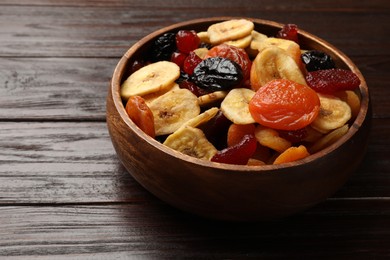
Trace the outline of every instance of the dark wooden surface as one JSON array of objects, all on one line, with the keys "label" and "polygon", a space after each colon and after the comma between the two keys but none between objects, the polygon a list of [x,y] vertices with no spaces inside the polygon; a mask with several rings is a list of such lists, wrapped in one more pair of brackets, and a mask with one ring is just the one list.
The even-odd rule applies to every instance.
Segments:
[{"label": "dark wooden surface", "polygon": [[[217,1],[137,0],[132,1],[98,0],[93,1],[73,0],[0,0],[0,258],[43,259],[74,258],[87,259],[124,259],[135,256],[149,258],[225,258],[264,257],[349,258],[376,259],[390,257],[390,88],[390,3],[386,0],[309,1],[269,0],[262,1],[232,0]],[[368,152],[361,166],[344,187],[329,199],[302,213],[282,220],[260,223],[225,223],[202,219],[174,209],[155,198],[134,181],[118,161],[110,141],[105,122],[105,100],[108,84],[115,65],[129,46],[150,32],[175,22],[209,16],[244,16],[273,20],[283,23],[295,23],[302,29],[317,35],[333,44],[350,56],[365,76],[370,89],[373,111],[373,122]]]}]

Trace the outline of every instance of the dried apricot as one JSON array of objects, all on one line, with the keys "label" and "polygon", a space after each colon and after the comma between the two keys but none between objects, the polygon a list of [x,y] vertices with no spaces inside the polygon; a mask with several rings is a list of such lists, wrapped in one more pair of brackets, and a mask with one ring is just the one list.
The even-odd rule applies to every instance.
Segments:
[{"label": "dried apricot", "polygon": [[154,138],[155,136],[154,118],[152,112],[148,106],[143,98],[139,96],[131,96],[128,100],[126,104],[125,110],[132,121],[143,131],[150,136]]},{"label": "dried apricot", "polygon": [[247,124],[243,125],[237,124],[233,124],[229,127],[228,131],[227,142],[228,146],[232,146],[238,143],[242,140],[243,136],[247,134],[254,134],[255,130],[255,125],[253,124]]},{"label": "dried apricot", "polygon": [[275,129],[282,130],[295,130],[303,128],[308,125],[317,117],[320,107],[320,101],[316,92],[307,86],[285,79],[275,79],[265,85],[258,90],[249,103],[249,109],[252,116],[259,124]]}]

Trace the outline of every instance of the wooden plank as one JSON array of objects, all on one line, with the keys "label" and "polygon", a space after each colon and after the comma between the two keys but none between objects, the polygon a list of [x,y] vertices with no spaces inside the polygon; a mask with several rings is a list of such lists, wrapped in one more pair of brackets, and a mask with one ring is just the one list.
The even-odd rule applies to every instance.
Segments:
[{"label": "wooden plank", "polygon": [[[0,120],[86,120],[105,121],[105,101],[111,76],[119,58],[0,58],[0,87],[0,112]],[[376,57],[359,56],[352,59],[361,70],[367,81],[371,94],[374,118],[390,118],[390,103],[388,99],[390,92],[388,85],[387,73],[390,69],[390,56]]]},{"label": "wooden plank", "polygon": [[228,223],[205,220],[176,210],[161,204],[80,205],[28,207],[1,207],[0,224],[0,256],[15,257],[26,259],[46,259],[52,257],[68,257],[80,259],[99,258],[110,259],[136,257],[167,259],[188,257],[197,258],[213,257],[217,259],[243,257],[290,257],[294,255],[312,258],[316,257],[371,258],[389,256],[390,229],[384,228],[390,224],[390,200],[376,200],[374,201],[328,201],[307,212],[282,220],[259,223]]},{"label": "wooden plank", "polygon": [[[74,123],[57,122],[53,123],[30,123],[22,122],[16,123],[0,122],[0,204],[7,205],[31,203],[80,203],[97,202],[101,203],[116,202],[148,201],[153,197],[136,183],[122,166],[117,158],[109,137],[105,123],[94,122]],[[390,174],[388,164],[388,155],[390,151],[390,140],[388,135],[390,128],[389,119],[378,119],[373,121],[370,144],[366,158],[359,169],[342,189],[332,197],[337,198],[357,198],[390,197]]]},{"label": "wooden plank", "polygon": [[[285,1],[281,4],[254,4],[250,1],[240,2],[230,0],[230,3],[223,8],[218,4],[211,1],[193,2],[191,6],[171,0],[171,4],[161,1],[154,2],[148,1],[127,2],[127,4],[120,4],[114,1],[106,5],[100,0],[95,7],[94,2],[78,4],[74,1],[69,4],[63,2],[56,6],[53,1],[42,1],[35,5],[22,6],[17,4],[3,5],[0,10],[0,28],[2,39],[0,46],[2,57],[21,57],[26,56],[43,57],[119,57],[127,47],[154,30],[178,22],[196,18],[220,16],[239,16],[252,17],[273,20],[283,23],[296,23],[300,28],[322,37],[350,55],[390,55],[388,37],[382,37],[389,29],[388,18],[390,11],[388,3],[384,0],[371,4],[354,4],[343,6],[338,3],[333,5],[322,5],[315,9],[311,3],[297,4],[293,2]],[[367,6],[371,6],[373,13],[365,11]],[[341,6],[335,10],[333,6]],[[80,8],[83,4],[86,8]]]},{"label": "wooden plank", "polygon": [[23,120],[36,119],[49,120],[47,119],[64,120],[105,120],[105,101],[112,73],[119,59],[111,59],[89,58],[87,59],[77,58],[0,58],[0,81],[2,85],[0,88],[0,118],[5,119]]}]

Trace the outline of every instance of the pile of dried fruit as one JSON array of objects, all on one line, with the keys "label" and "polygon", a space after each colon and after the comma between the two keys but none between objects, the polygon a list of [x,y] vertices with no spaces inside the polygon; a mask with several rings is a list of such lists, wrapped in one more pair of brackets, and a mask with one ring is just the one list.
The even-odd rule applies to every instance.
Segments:
[{"label": "pile of dried fruit", "polygon": [[298,27],[291,24],[285,25],[274,37],[265,35],[255,30],[253,22],[245,19],[237,19],[214,24],[205,31],[199,32],[184,30],[173,33],[166,33],[155,40],[145,60],[135,60],[131,67],[131,74],[121,85],[121,94],[129,117],[147,134],[173,149],[193,157],[222,163],[248,165],[280,164],[301,159],[326,147],[344,135],[360,109],[360,99],[358,89],[361,80],[350,70],[336,68],[331,56],[318,50],[302,51],[298,41]]}]

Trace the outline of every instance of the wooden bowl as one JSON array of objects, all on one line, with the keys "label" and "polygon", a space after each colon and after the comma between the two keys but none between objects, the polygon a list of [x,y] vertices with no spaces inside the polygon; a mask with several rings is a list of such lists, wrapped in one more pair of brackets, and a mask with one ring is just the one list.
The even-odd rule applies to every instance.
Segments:
[{"label": "wooden bowl", "polygon": [[[327,42],[309,33],[300,30],[299,37],[302,49],[315,49],[324,51],[331,55],[339,68],[348,68],[355,72],[360,79],[361,106],[359,114],[346,135],[330,146],[302,160],[281,165],[247,166],[220,164],[193,158],[170,149],[147,135],[132,122],[127,115],[119,93],[120,87],[132,62],[143,54],[155,38],[166,32],[175,32],[180,29],[207,30],[208,25],[233,18],[231,17],[218,17],[214,18],[194,20],[171,25],[150,34],[133,45],[120,60],[114,71],[107,98],[107,124],[114,147],[121,162],[137,182],[150,192],[167,203],[182,210],[212,219],[239,221],[251,221],[266,220],[284,217],[304,210],[326,199],[342,186],[356,169],[364,156],[366,149],[370,123],[369,92],[364,78],[359,70],[347,56]],[[259,19],[248,19],[253,21],[257,31],[273,36],[283,25],[278,23]]]}]

